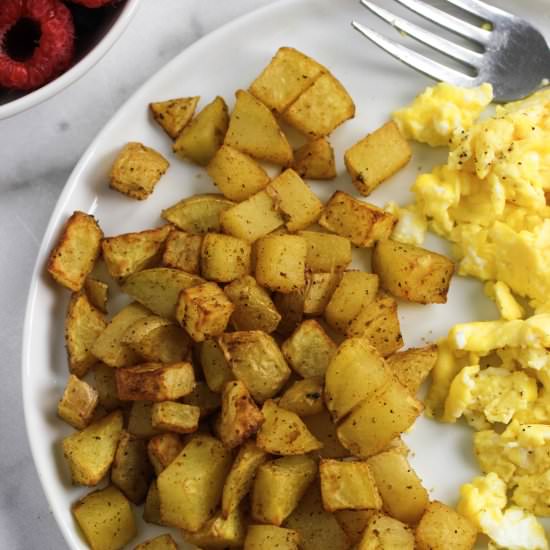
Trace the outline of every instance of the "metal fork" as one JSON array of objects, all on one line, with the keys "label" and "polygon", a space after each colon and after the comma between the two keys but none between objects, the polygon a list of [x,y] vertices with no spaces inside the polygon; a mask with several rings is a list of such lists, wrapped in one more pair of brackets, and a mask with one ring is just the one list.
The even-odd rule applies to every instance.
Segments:
[{"label": "metal fork", "polygon": [[444,38],[392,13],[368,0],[361,0],[361,4],[396,29],[436,50],[473,68],[477,75],[472,76],[438,62],[389,39],[356,21],[352,23],[353,27],[375,44],[402,62],[436,80],[445,81],[458,86],[471,87],[487,82],[493,85],[495,101],[502,102],[523,98],[543,85],[547,85],[550,78],[550,50],[542,34],[527,21],[510,13],[479,0],[446,0],[451,4],[488,22],[490,30],[481,26],[477,26],[419,0],[399,0],[395,1],[428,20],[483,47],[484,51],[480,53]]}]

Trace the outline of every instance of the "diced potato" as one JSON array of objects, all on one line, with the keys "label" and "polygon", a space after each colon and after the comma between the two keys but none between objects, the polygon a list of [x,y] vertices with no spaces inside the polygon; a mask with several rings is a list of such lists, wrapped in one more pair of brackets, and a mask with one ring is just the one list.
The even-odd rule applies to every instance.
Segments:
[{"label": "diced potato", "polygon": [[180,292],[185,289],[198,285],[205,281],[201,278],[176,269],[166,268],[153,268],[138,272],[129,276],[122,285],[122,291],[127,294],[159,316],[169,319],[175,319],[175,312]]},{"label": "diced potato", "polygon": [[330,273],[306,273],[306,286],[304,294],[304,313],[308,315],[322,316],[334,292],[341,280],[342,274],[338,272]]},{"label": "diced potato", "polygon": [[227,106],[223,98],[218,96],[210,103],[201,110],[196,116],[180,133],[173,145],[173,150],[175,154],[184,159],[187,159],[199,165],[206,166],[211,159],[222,144],[228,127],[228,113]]},{"label": "diced potato", "polygon": [[[357,550],[415,550],[416,547],[413,533],[409,527],[398,520],[382,514],[377,514],[370,519],[367,528],[357,546]],[[454,548],[454,545],[447,548]]]},{"label": "diced potato", "polygon": [[324,509],[330,512],[342,510],[382,509],[382,500],[378,491],[375,480],[367,463],[355,461],[342,461],[330,459],[322,459],[319,466],[321,490]]},{"label": "diced potato", "polygon": [[222,145],[208,165],[207,172],[213,180],[215,184],[226,198],[239,202],[245,200],[251,196],[265,188],[269,183],[270,179],[268,175],[261,165],[247,155],[234,148],[227,145]]},{"label": "diced potato", "polygon": [[244,550],[264,550],[268,548],[275,548],[278,550],[299,550],[300,546],[300,537],[298,532],[293,530],[270,525],[249,525],[244,545]]},{"label": "diced potato", "polygon": [[280,526],[296,507],[317,474],[317,464],[313,459],[307,456],[290,456],[267,462],[258,468],[251,495],[251,514],[254,521]]},{"label": "diced potato", "polygon": [[474,547],[478,533],[476,528],[470,521],[448,506],[438,501],[430,502],[416,529],[415,534],[416,548],[419,550],[446,550],[450,548],[454,550],[470,550]]},{"label": "diced potato", "polygon": [[92,550],[118,550],[127,544],[136,536],[137,532],[131,505],[124,495],[115,486],[108,486],[107,488],[89,493],[72,507],[73,516],[84,534]]},{"label": "diced potato", "polygon": [[169,534],[165,534],[148,540],[143,543],[139,544],[134,550],[179,550],[173,538]]},{"label": "diced potato", "polygon": [[437,349],[437,345],[433,344],[420,348],[411,348],[404,351],[395,353],[386,358],[387,364],[401,384],[405,386],[413,396],[416,394],[422,383],[427,377],[435,365],[438,353]]},{"label": "diced potato", "polygon": [[103,239],[101,244],[103,257],[110,275],[115,278],[124,278],[131,274],[159,263],[165,241],[172,230],[171,226],[167,225],[160,228],[133,233],[129,233]]},{"label": "diced potato", "polygon": [[153,403],[149,401],[134,401],[130,409],[128,424],[128,430],[134,437],[142,439],[148,439],[159,434],[159,431],[152,426],[152,411]]},{"label": "diced potato", "polygon": [[308,142],[294,152],[294,160],[292,167],[302,178],[318,180],[323,180],[334,179],[336,176],[336,168],[335,164],[334,151],[327,139],[323,138],[319,138]]},{"label": "diced potato", "polygon": [[108,471],[113,461],[123,426],[123,419],[121,411],[116,411],[91,424],[83,430],[64,438],[62,444],[64,455],[70,467],[73,484],[93,486],[100,482]]},{"label": "diced potato", "polygon": [[303,418],[303,422],[314,437],[322,443],[323,447],[316,452],[317,455],[324,458],[344,458],[350,455],[349,451],[342,446],[337,436],[336,427],[328,411],[324,410],[322,413],[311,416],[307,416]]},{"label": "diced potato", "polygon": [[183,444],[179,435],[175,433],[164,433],[152,437],[147,444],[147,450],[148,456],[157,476],[177,457],[183,448]]},{"label": "diced potato", "polygon": [[454,263],[447,257],[416,246],[389,240],[379,242],[375,247],[372,256],[373,270],[378,274],[381,286],[396,297],[409,301],[423,304],[434,303],[446,303],[448,290],[454,270]]},{"label": "diced potato", "polygon": [[256,402],[261,403],[277,394],[286,382],[290,374],[290,370],[279,348],[273,338],[260,331],[242,331],[223,334],[218,341],[235,378],[243,382]]},{"label": "diced potato", "polygon": [[162,211],[161,217],[181,230],[193,234],[201,234],[209,232],[218,232],[221,230],[220,219],[221,213],[235,205],[235,203],[218,194],[198,194],[182,200],[170,207]]},{"label": "diced potato", "polygon": [[298,455],[308,453],[322,448],[322,443],[317,440],[309,431],[304,423],[297,414],[279,407],[273,400],[267,400],[262,407],[262,411],[264,418],[264,422],[258,431],[256,440],[258,447],[269,453],[279,455]]},{"label": "diced potato", "polygon": [[292,161],[292,149],[269,108],[251,94],[243,90],[237,90],[236,95],[236,103],[230,117],[229,126],[225,139],[225,144],[253,157],[262,160],[285,166],[289,165]]},{"label": "diced potato", "polygon": [[422,404],[410,395],[405,388],[396,381],[387,386],[385,391],[361,402],[343,421],[337,428],[338,437],[343,446],[349,450],[352,455],[362,458],[367,458],[383,450],[392,440],[410,427],[422,411]]},{"label": "diced potato", "polygon": [[90,303],[103,313],[107,313],[107,304],[109,292],[109,287],[107,283],[92,277],[88,276],[85,281],[84,288],[86,294]]},{"label": "diced potato", "polygon": [[363,308],[369,305],[375,298],[377,294],[379,283],[378,276],[374,274],[357,271],[348,271],[343,274],[340,282],[334,292],[325,310],[324,316],[329,325],[335,329],[345,334],[349,326]]},{"label": "diced potato", "polygon": [[395,123],[390,121],[358,142],[345,152],[344,160],[348,171],[356,188],[362,195],[367,196],[381,183],[390,177],[408,163],[411,157],[411,150],[408,142],[404,139]]},{"label": "diced potato", "polygon": [[251,85],[249,91],[262,102],[271,109],[281,113],[307,89],[325,71],[324,67],[314,60],[296,49],[288,47],[280,47],[269,63]]},{"label": "diced potato", "polygon": [[282,346],[282,352],[293,370],[305,378],[320,376],[324,376],[330,362],[337,348],[336,344],[332,340],[317,321],[311,319],[303,322]]},{"label": "diced potato", "polygon": [[83,288],[86,278],[92,270],[100,252],[100,244],[103,233],[94,217],[79,211],[75,211],[65,224],[56,245],[50,254],[47,266],[47,270],[56,282],[75,292]]},{"label": "diced potato", "polygon": [[225,386],[222,393],[222,408],[220,416],[216,424],[216,433],[225,446],[230,449],[237,447],[254,434],[259,428],[263,421],[263,415],[252,399],[246,387],[242,382],[237,380],[228,382]]},{"label": "diced potato", "polygon": [[203,240],[201,250],[201,268],[202,276],[208,280],[220,282],[229,282],[248,274],[251,268],[251,246],[247,241],[227,235],[208,233]]},{"label": "diced potato", "polygon": [[163,265],[193,274],[199,274],[200,270],[200,254],[202,243],[202,236],[184,232],[183,231],[173,230],[168,236],[166,240],[162,260]]},{"label": "diced potato", "polygon": [[242,500],[249,492],[256,475],[259,466],[266,462],[268,458],[267,453],[257,447],[254,441],[248,440],[241,446],[230,471],[225,481],[222,498],[222,513],[223,517],[228,517],[239,505]]},{"label": "diced potato", "polygon": [[306,268],[314,272],[325,272],[342,271],[352,262],[352,252],[350,240],[346,238],[331,234],[312,231],[301,231],[297,234],[305,239],[308,246],[308,250],[306,260]]},{"label": "diced potato", "polygon": [[183,530],[182,535],[186,542],[188,542],[198,547],[199,544],[203,548],[224,550],[228,548],[242,548],[246,533],[246,524],[242,513],[239,509],[235,509],[226,519],[219,512],[205,523],[198,531],[192,532]]},{"label": "diced potato", "polygon": [[80,292],[72,294],[65,321],[65,343],[68,355],[69,371],[79,377],[83,377],[97,361],[97,357],[92,352],[92,347],[107,325],[104,315],[90,303],[85,293]]},{"label": "diced potato", "polygon": [[200,418],[208,416],[220,409],[221,405],[221,401],[219,393],[216,393],[210,390],[206,382],[198,381],[195,385],[193,391],[182,399],[181,402],[199,408]]},{"label": "diced potato", "polygon": [[96,365],[93,371],[94,375],[94,383],[95,389],[98,395],[98,401],[99,405],[109,412],[121,407],[122,404],[118,397],[116,386],[115,369],[101,363]]},{"label": "diced potato", "polygon": [[84,381],[73,375],[70,375],[62,397],[58,404],[57,410],[59,417],[77,429],[84,429],[91,421],[98,403],[98,392],[92,387]]},{"label": "diced potato", "polygon": [[197,105],[200,98],[197,96],[192,97],[185,97],[150,103],[149,107],[153,116],[156,121],[172,139],[176,139],[181,132],[191,120],[195,111]]},{"label": "diced potato", "polygon": [[323,204],[302,179],[293,169],[287,169],[278,176],[266,187],[266,191],[273,201],[274,207],[278,210],[285,221],[285,225],[290,232],[294,232],[303,229],[316,222],[320,216],[323,209]]},{"label": "diced potato", "polygon": [[324,408],[323,399],[324,378],[319,376],[297,381],[285,391],[278,403],[279,406],[296,414],[301,417],[315,415],[323,412]]},{"label": "diced potato", "polygon": [[264,189],[244,201],[222,212],[220,216],[220,222],[224,232],[251,243],[284,225],[284,220],[280,214],[276,209],[272,199]]},{"label": "diced potato", "polygon": [[305,288],[305,261],[307,253],[307,243],[302,237],[291,235],[280,235],[278,236],[268,236],[261,239],[257,245],[257,255],[255,272],[257,281],[261,285],[280,292],[286,293]]},{"label": "diced potato", "polygon": [[200,410],[198,407],[181,403],[170,401],[164,401],[159,403],[155,403],[152,408],[152,423],[153,427],[160,430],[178,433],[192,433],[198,429],[200,414]]},{"label": "diced potato", "polygon": [[273,296],[273,301],[282,318],[277,326],[277,333],[283,336],[288,336],[297,329],[303,318],[305,296],[304,289],[288,293],[275,293]]},{"label": "diced potato", "polygon": [[368,510],[341,510],[334,513],[335,518],[350,540],[351,544],[356,544],[360,541],[365,530],[371,518],[378,513],[376,509],[372,509]]},{"label": "diced potato", "polygon": [[143,518],[146,522],[158,525],[163,525],[162,521],[160,517],[160,502],[157,483],[156,484],[156,480],[153,480],[150,485],[144,506],[143,513]]},{"label": "diced potato", "polygon": [[221,393],[226,382],[234,379],[234,375],[228,362],[226,359],[223,351],[215,339],[208,339],[203,342],[200,347],[200,361],[206,382],[211,391]]},{"label": "diced potato", "polygon": [[170,364],[150,363],[145,363],[135,367],[117,369],[116,376],[117,390],[119,399],[126,401],[158,401],[175,400],[188,394],[193,390],[195,383],[194,372],[191,364],[186,362],[179,362]]},{"label": "diced potato", "polygon": [[327,136],[338,126],[355,115],[355,106],[352,99],[339,81],[328,72],[318,77],[312,85],[306,90],[284,111],[283,116],[285,121],[307,135],[316,138]]},{"label": "diced potato", "polygon": [[358,200],[344,192],[336,191],[329,200],[318,223],[326,229],[349,239],[355,245],[359,247],[372,247],[376,241],[389,238],[397,221],[396,217],[392,214],[371,204]]},{"label": "diced potato", "polygon": [[244,331],[251,330],[260,330],[267,333],[271,333],[275,331],[281,319],[281,315],[277,310],[268,292],[258,285],[256,281],[253,277],[247,275],[234,281],[225,287],[224,291],[235,307],[231,319],[231,323],[236,330]]},{"label": "diced potato", "polygon": [[159,152],[138,142],[128,142],[119,153],[112,167],[110,175],[110,187],[134,199],[143,200],[149,197],[160,179],[168,171],[169,163]]},{"label": "diced potato", "polygon": [[157,481],[160,499],[162,521],[169,525],[185,529],[194,532],[199,530],[212,516],[221,498],[224,482],[231,465],[231,453],[216,439],[206,435],[197,435],[191,439],[177,458],[158,476]]}]

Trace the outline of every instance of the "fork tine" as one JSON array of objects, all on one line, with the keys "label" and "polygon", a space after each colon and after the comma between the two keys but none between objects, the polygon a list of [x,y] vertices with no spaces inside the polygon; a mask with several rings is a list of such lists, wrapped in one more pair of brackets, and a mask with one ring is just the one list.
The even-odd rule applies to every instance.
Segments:
[{"label": "fork tine", "polygon": [[442,53],[477,68],[481,65],[482,55],[467,48],[463,47],[433,33],[428,31],[413,23],[397,16],[390,12],[374,4],[368,0],[361,0],[361,4],[373,13],[400,31],[404,32],[408,35]]},{"label": "fork tine", "polygon": [[470,39],[483,45],[487,45],[489,41],[490,31],[477,27],[447,13],[431,6],[420,0],[395,0],[402,5],[421,16],[457,34]]},{"label": "fork tine", "polygon": [[376,32],[353,20],[352,26],[363,35],[379,47],[400,61],[406,64],[416,70],[436,80],[448,82],[458,86],[471,87],[476,84],[476,80],[460,72],[439,63],[390,40]]},{"label": "fork tine", "polygon": [[446,1],[462,9],[487,20],[491,21],[495,18],[502,17],[506,17],[508,18],[512,16],[509,12],[488,4],[479,0],[448,0]]}]

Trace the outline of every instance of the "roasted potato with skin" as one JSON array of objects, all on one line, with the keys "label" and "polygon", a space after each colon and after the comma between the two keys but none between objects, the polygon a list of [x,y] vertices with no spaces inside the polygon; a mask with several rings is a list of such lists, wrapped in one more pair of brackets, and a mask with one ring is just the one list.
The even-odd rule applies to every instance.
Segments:
[{"label": "roasted potato with skin", "polygon": [[[415,550],[416,547],[413,533],[409,527],[396,519],[390,517],[379,513],[372,517],[369,521],[367,528],[357,546],[357,550],[376,550],[380,549],[389,550]],[[451,546],[448,548],[455,548]]]},{"label": "roasted potato with skin", "polygon": [[181,402],[187,405],[191,405],[199,409],[200,417],[201,418],[208,416],[220,409],[221,405],[221,399],[219,393],[216,393],[210,390],[205,381],[197,381],[192,392],[181,399]]},{"label": "roasted potato with skin", "polygon": [[201,343],[199,354],[200,362],[207,385],[212,392],[221,393],[225,383],[235,378],[228,362],[221,347],[215,339],[208,339]]},{"label": "roasted potato with skin", "polygon": [[153,427],[160,430],[178,433],[192,433],[198,429],[200,414],[200,410],[198,407],[172,401],[164,401],[159,403],[155,403],[152,408],[152,423]]},{"label": "roasted potato with skin", "polygon": [[323,138],[319,138],[308,142],[294,152],[294,159],[292,167],[302,178],[317,180],[327,180],[336,178],[336,168],[335,164],[334,151],[327,139]]},{"label": "roasted potato with skin", "polygon": [[153,403],[149,401],[134,401],[131,406],[128,421],[128,430],[134,437],[142,439],[148,439],[159,434],[159,430],[155,429],[152,425],[152,411]]},{"label": "roasted potato with skin", "polygon": [[306,286],[304,292],[304,313],[307,315],[322,316],[334,292],[341,280],[342,274],[337,271],[332,273],[306,273]]},{"label": "roasted potato with skin", "polygon": [[310,432],[316,439],[322,443],[322,448],[316,451],[316,455],[325,458],[341,458],[348,457],[350,454],[348,450],[344,448],[337,437],[336,426],[327,410],[323,410],[323,412],[315,415],[303,417],[303,421]]},{"label": "roasted potato with skin", "polygon": [[59,417],[72,426],[77,429],[83,429],[91,422],[98,403],[98,393],[94,388],[84,381],[73,375],[70,375],[62,397],[58,404],[57,411]]},{"label": "roasted potato with skin", "polygon": [[279,527],[271,525],[249,525],[246,538],[244,544],[244,550],[264,550],[267,548],[275,548],[278,550],[299,550],[300,544],[300,537],[298,532],[294,530]]},{"label": "roasted potato with skin", "polygon": [[146,541],[135,548],[135,550],[179,550],[173,538],[169,534],[165,534]]},{"label": "roasted potato with skin", "polygon": [[433,344],[420,348],[412,348],[392,354],[386,358],[387,364],[397,378],[409,391],[413,396],[417,393],[422,383],[427,377],[435,365],[438,356],[437,345]]},{"label": "roasted potato with skin", "polygon": [[350,240],[344,237],[332,234],[313,231],[301,231],[297,234],[306,240],[308,249],[306,259],[306,268],[314,272],[331,272],[344,270],[352,261],[352,252]]},{"label": "roasted potato with skin", "polygon": [[91,305],[98,309],[103,313],[107,313],[107,305],[109,293],[109,288],[108,284],[98,279],[88,276],[85,281],[84,288],[87,297]]},{"label": "roasted potato with skin", "polygon": [[314,415],[322,413],[324,409],[323,394],[324,381],[323,377],[318,376],[294,382],[283,394],[279,400],[278,405],[283,408],[293,412],[302,417]]},{"label": "roasted potato with skin", "polygon": [[350,540],[351,544],[356,544],[360,541],[365,530],[371,518],[379,512],[375,509],[371,509],[369,510],[344,510],[336,511],[334,515],[338,523]]},{"label": "roasted potato with skin", "polygon": [[162,258],[162,262],[164,266],[181,270],[191,274],[200,274],[200,255],[203,236],[176,230],[173,230],[168,236],[165,243],[165,247]]},{"label": "roasted potato with skin", "polygon": [[163,433],[150,438],[147,444],[147,454],[157,476],[177,457],[183,448],[183,444],[179,435],[175,433]]},{"label": "roasted potato with skin", "polygon": [[181,132],[191,120],[195,111],[197,105],[200,98],[197,96],[192,97],[185,97],[150,103],[149,108],[155,120],[172,139],[176,139]]},{"label": "roasted potato with skin", "polygon": [[122,407],[122,403],[118,398],[116,386],[115,369],[111,368],[104,364],[98,364],[93,368],[94,382],[94,386],[98,396],[98,401],[99,405],[109,412]]},{"label": "roasted potato with skin", "polygon": [[237,508],[225,519],[219,511],[211,518],[197,531],[191,532],[182,529],[182,535],[186,542],[205,548],[216,549],[241,548],[245,538],[246,532],[246,525],[242,511]]},{"label": "roasted potato with skin", "polygon": [[290,293],[283,293],[277,292],[273,294],[273,301],[277,310],[281,315],[281,319],[277,327],[276,332],[283,336],[288,336],[297,329],[303,318],[304,313],[305,289],[301,289]]},{"label": "roasted potato with skin", "polygon": [[143,518],[146,522],[158,525],[164,525],[160,517],[160,502],[157,483],[156,484],[156,479],[151,482],[147,495],[143,510]]},{"label": "roasted potato with skin", "polygon": [[251,246],[247,241],[227,235],[210,233],[204,236],[201,248],[201,270],[202,276],[208,280],[226,283],[248,274],[251,268]]}]

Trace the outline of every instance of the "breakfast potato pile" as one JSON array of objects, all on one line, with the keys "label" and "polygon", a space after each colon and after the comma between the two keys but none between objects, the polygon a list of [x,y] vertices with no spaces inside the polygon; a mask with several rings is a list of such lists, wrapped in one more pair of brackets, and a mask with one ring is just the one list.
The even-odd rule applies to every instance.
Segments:
[{"label": "breakfast potato pile", "polygon": [[[175,155],[205,167],[221,193],[190,196],[162,211],[165,226],[105,238],[98,222],[88,214],[76,211],[68,220],[50,258],[47,271],[72,294],[64,327],[70,375],[57,414],[77,430],[61,442],[74,484],[97,488],[72,506],[74,516],[92,550],[115,550],[135,539],[134,505],[144,504],[145,521],[179,529],[184,540],[202,548],[289,549],[472,549],[478,532],[470,521],[441,502],[433,502],[407,460],[408,449],[399,436],[411,427],[424,408],[416,393],[436,362],[437,346],[403,350],[397,298],[423,304],[445,302],[454,266],[448,258],[416,246],[390,240],[396,216],[339,190],[324,205],[305,182],[307,178],[329,179],[335,176],[334,153],[327,136],[354,113],[354,104],[341,84],[326,68],[293,48],[282,48],[247,90],[238,90],[232,112],[219,96],[194,115],[199,97],[180,98],[150,104],[152,115],[172,140]],[[407,162],[411,151],[394,123],[390,122],[347,149],[345,163],[358,192],[365,196]],[[130,142],[121,149],[111,171],[111,187],[133,199],[147,199],[170,164],[161,154],[140,143]],[[102,262],[128,301],[126,306],[107,316],[109,285],[91,275],[97,262]],[[373,250],[373,273],[350,269],[354,251]],[[279,122],[295,126],[308,140],[294,152]],[[178,547],[169,534],[139,545],[138,549],[169,549]],[[281,166],[280,174],[270,179],[260,160]]]}]

